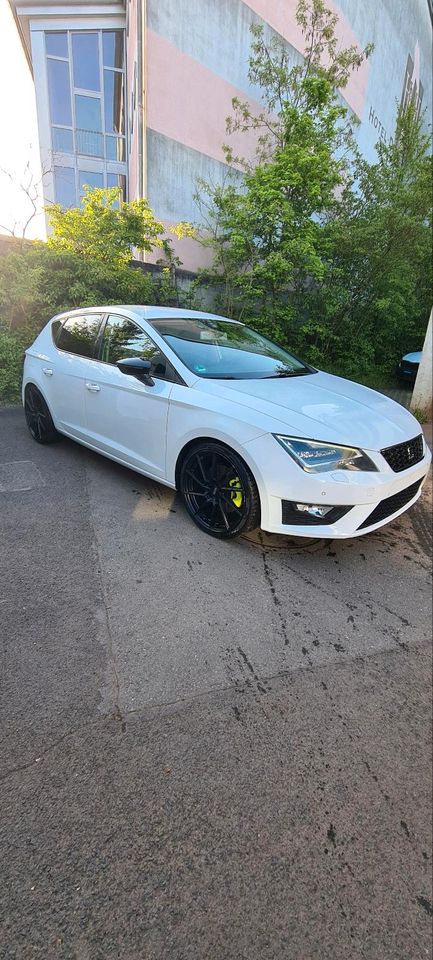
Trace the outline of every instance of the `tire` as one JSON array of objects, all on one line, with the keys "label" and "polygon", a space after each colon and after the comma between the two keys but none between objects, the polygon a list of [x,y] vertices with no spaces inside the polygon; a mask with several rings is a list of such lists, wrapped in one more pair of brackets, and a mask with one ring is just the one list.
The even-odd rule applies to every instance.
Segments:
[{"label": "tire", "polygon": [[197,526],[210,535],[219,539],[231,539],[258,527],[260,522],[260,501],[257,486],[249,469],[239,455],[230,448],[217,442],[203,441],[188,450],[181,463],[179,478],[179,489],[187,511]]},{"label": "tire", "polygon": [[55,427],[50,412],[45,400],[37,387],[33,384],[26,385],[24,401],[24,409],[27,425],[30,433],[34,440],[41,444],[49,444],[57,442],[62,438]]}]

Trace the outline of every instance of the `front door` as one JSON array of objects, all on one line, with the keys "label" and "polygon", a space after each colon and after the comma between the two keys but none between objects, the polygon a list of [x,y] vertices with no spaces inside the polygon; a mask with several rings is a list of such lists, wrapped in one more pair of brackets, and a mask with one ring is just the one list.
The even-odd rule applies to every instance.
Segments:
[{"label": "front door", "polygon": [[[173,385],[174,370],[148,335],[129,318],[109,314],[103,331],[99,359],[92,362],[92,373],[85,388],[87,423],[90,442],[97,448],[156,478],[164,479],[166,475],[166,444],[168,404]],[[141,357],[152,361],[151,375],[154,381],[154,386],[146,385],[134,377],[122,373],[116,365],[117,361],[129,357]]]}]

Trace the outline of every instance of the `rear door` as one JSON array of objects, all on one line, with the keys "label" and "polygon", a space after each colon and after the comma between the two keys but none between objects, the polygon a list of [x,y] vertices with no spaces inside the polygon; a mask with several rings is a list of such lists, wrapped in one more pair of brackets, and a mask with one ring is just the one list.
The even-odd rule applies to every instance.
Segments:
[{"label": "rear door", "polygon": [[[90,443],[104,452],[108,453],[156,478],[164,479],[166,475],[166,438],[169,400],[174,382],[179,382],[179,378],[171,364],[150,337],[133,321],[125,317],[112,314],[107,317],[100,339],[99,360],[92,361],[91,381],[86,383],[86,411]],[[152,361],[151,374],[154,382],[152,386],[143,383],[134,377],[122,373],[116,365],[117,361],[129,357],[141,357]]]},{"label": "rear door", "polygon": [[54,334],[55,342],[52,361],[43,367],[45,393],[56,422],[60,430],[78,439],[88,440],[85,403],[86,382],[90,379],[96,343],[103,316],[102,313],[84,313],[80,315],[75,315],[65,320]]}]

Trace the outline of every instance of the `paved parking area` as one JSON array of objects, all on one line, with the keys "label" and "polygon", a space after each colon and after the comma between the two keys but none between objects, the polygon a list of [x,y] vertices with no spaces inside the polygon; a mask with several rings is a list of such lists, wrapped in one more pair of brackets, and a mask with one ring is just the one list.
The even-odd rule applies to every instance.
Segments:
[{"label": "paved parking area", "polygon": [[29,438],[20,409],[0,411],[1,694],[0,839],[0,954],[7,960],[66,958],[73,960],[358,960],[418,960],[430,956],[431,934],[431,587],[429,491],[411,512],[377,533],[347,542],[304,541],[257,535],[227,545],[209,538],[193,527],[173,493],[68,441],[43,449]]}]

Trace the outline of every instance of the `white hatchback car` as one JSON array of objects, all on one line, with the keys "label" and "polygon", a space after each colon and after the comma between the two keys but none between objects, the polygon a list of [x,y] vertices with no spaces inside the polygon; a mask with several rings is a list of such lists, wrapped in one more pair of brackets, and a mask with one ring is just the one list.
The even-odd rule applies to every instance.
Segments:
[{"label": "white hatchback car", "polygon": [[77,310],[53,317],[26,352],[23,382],[23,401],[29,430],[36,441],[47,444],[65,435],[180,492],[189,514],[200,528],[215,537],[230,538],[259,526],[273,533],[331,538],[352,537],[372,531],[404,511],[418,499],[431,459],[417,420],[396,402],[360,385],[316,370],[243,324],[208,313],[158,307],[121,305]]}]

